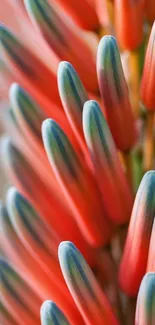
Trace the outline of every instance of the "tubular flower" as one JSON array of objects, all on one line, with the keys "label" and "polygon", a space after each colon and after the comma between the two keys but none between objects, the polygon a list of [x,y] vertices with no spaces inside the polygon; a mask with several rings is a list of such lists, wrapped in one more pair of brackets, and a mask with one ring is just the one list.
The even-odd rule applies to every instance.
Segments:
[{"label": "tubular flower", "polygon": [[[138,291],[140,283],[145,273],[147,264],[148,253],[151,234],[155,212],[155,171],[151,171],[146,173],[142,180],[135,199],[128,232],[125,246],[120,268],[119,276],[121,288],[130,295],[136,295]],[[128,266],[126,269],[126,264]]]},{"label": "tubular flower", "polygon": [[[97,58],[97,70],[99,86],[103,102],[107,120],[113,137],[115,142],[118,149],[126,152],[130,150],[136,141],[136,128],[131,106],[129,99],[128,90],[123,71],[119,52],[115,38],[111,36],[104,36],[101,40],[99,44]],[[126,125],[126,128],[123,126]]]}]

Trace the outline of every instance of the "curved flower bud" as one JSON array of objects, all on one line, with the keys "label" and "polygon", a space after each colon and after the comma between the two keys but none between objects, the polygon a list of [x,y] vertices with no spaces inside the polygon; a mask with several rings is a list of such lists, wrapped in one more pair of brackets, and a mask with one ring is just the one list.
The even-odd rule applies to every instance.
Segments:
[{"label": "curved flower bud", "polygon": [[142,101],[145,106],[145,108],[151,111],[155,111],[155,90],[154,92],[155,84],[155,23],[154,23],[152,28],[148,44],[145,57],[145,61],[143,70],[143,74],[141,84],[141,97]]},{"label": "curved flower bud", "polygon": [[126,242],[122,259],[120,267],[119,276],[120,285],[123,291],[129,295],[134,296],[137,294],[141,281],[144,275],[146,270],[150,239],[152,230],[153,223],[155,212],[155,171],[148,171],[144,176],[139,187],[135,200],[132,213],[128,232]]},{"label": "curved flower bud", "polygon": [[98,197],[98,193],[93,176],[88,168],[83,164],[81,162],[68,139],[64,132],[54,120],[48,119],[43,122],[42,131],[44,144],[47,155],[60,185],[63,191],[68,203],[71,207],[78,225],[84,235],[91,244],[92,245],[97,246],[104,245],[108,241],[111,230],[107,221],[104,217],[101,203]]},{"label": "curved flower bud", "polygon": [[106,116],[112,135],[117,146],[119,150],[125,151],[129,151],[136,141],[136,137],[137,135],[135,123],[129,98],[127,86],[124,75],[119,52],[115,38],[111,36],[104,36],[101,40],[99,44],[97,56],[97,70],[99,86],[104,106]]},{"label": "curved flower bud", "polygon": [[25,4],[29,15],[32,20],[37,28],[43,36],[46,41],[52,50],[59,56],[61,60],[66,60],[72,63],[79,74],[83,81],[85,86],[91,91],[97,91],[98,87],[95,69],[95,54],[96,50],[87,44],[87,43],[80,32],[81,32],[68,18],[61,9],[56,7],[53,3],[49,4],[47,0],[25,0]]},{"label": "curved flower bud", "polygon": [[39,307],[41,303],[41,300],[36,294],[21,277],[12,267],[9,263],[2,259],[0,259],[0,271],[1,293],[1,299],[4,304],[8,309],[13,318],[22,325],[26,323],[31,325],[35,323],[39,325]]},{"label": "curved flower bud", "polygon": [[124,223],[129,219],[132,207],[132,202],[133,200],[131,192],[123,171],[121,164],[118,157],[117,152],[113,139],[106,121],[96,101],[87,101],[84,106],[83,117],[83,127],[86,140],[94,167],[94,173],[98,183],[100,190],[102,194],[102,198],[107,216],[115,223],[120,224]]},{"label": "curved flower bud", "polygon": [[115,6],[114,4],[115,14],[115,22],[116,36],[118,40],[119,44],[122,49],[126,49],[132,51],[138,48],[141,44],[143,40],[143,27],[144,5],[144,0],[115,0]]},{"label": "curved flower bud", "polygon": [[41,325],[69,325],[69,323],[68,321],[62,312],[57,305],[53,302],[49,300],[46,301],[42,304],[40,312],[41,316]]},{"label": "curved flower bud", "polygon": [[136,313],[135,324],[138,325],[154,325],[155,315],[155,273],[147,273],[144,277],[140,286],[137,302]]},{"label": "curved flower bud", "polygon": [[[49,103],[50,102],[46,103],[48,99],[48,101],[55,101],[59,104],[60,102],[56,82],[56,74],[51,70],[33,53],[20,42],[16,37],[8,28],[3,25],[0,25],[0,43],[4,52],[4,56],[8,63],[11,69],[15,76],[18,80],[29,92],[43,107],[48,113],[50,112],[51,102],[49,107]],[[52,85],[52,91],[50,90]]]},{"label": "curved flower bud", "polygon": [[84,320],[86,325],[118,325],[118,322],[114,315],[111,307],[108,301],[91,270],[81,254],[71,242],[62,242],[59,247],[58,255],[59,255],[60,264],[62,271],[64,277],[71,294]]}]

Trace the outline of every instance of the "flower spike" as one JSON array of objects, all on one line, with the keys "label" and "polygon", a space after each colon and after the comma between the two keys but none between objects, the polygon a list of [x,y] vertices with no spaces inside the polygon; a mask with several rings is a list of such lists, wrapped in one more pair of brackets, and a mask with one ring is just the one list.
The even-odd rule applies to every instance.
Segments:
[{"label": "flower spike", "polygon": [[142,279],[144,275],[146,270],[150,239],[151,235],[155,212],[155,171],[148,171],[144,176],[139,187],[135,200],[132,213],[128,232],[125,246],[121,263],[120,267],[119,276],[120,285],[123,291],[132,296],[136,296]]},{"label": "flower spike", "polygon": [[53,302],[49,300],[47,300],[42,304],[40,312],[41,316],[41,325],[69,325],[69,323],[68,321],[62,312],[57,305]]},{"label": "flower spike", "polygon": [[155,273],[147,273],[144,277],[140,286],[137,302],[136,313],[135,324],[138,325],[154,325],[155,319]]},{"label": "flower spike", "polygon": [[137,136],[136,128],[129,97],[127,86],[124,75],[119,52],[115,38],[111,36],[104,36],[101,40],[99,44],[97,56],[97,70],[99,86],[103,102],[107,120],[113,137],[115,142],[118,149],[122,151],[128,152],[136,142]]},{"label": "flower spike", "polygon": [[121,224],[125,223],[129,219],[132,207],[132,200],[133,200],[131,192],[121,166],[119,159],[117,155],[117,151],[111,135],[110,131],[98,104],[96,101],[91,100],[86,102],[84,106],[83,117],[83,126],[85,137],[90,153],[93,165],[94,165],[94,173],[98,183],[100,190],[102,194],[102,198],[107,215],[114,223]]},{"label": "flower spike", "polygon": [[84,259],[80,252],[76,248],[73,243],[69,242],[62,242],[59,247],[59,251],[58,252],[61,269],[66,282],[72,296],[83,317],[84,320],[87,325],[117,325],[119,324],[113,313],[112,309],[107,299],[95,278],[91,270]]}]

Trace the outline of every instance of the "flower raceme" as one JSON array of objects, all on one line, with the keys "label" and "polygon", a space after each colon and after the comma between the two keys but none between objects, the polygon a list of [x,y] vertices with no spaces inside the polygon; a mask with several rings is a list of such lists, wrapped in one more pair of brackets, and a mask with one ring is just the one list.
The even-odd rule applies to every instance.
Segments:
[{"label": "flower raceme", "polygon": [[[153,0],[73,0],[6,0],[5,8],[12,9],[12,22],[7,16],[7,12],[1,14],[3,23],[0,27],[0,36],[2,77],[5,91],[1,97],[7,102],[2,110],[2,122],[5,132],[0,143],[1,160],[12,187],[8,189],[5,199],[0,204],[0,276],[1,298],[0,305],[2,325],[29,325],[33,324],[52,325],[155,325],[155,212],[154,95],[154,24],[150,33],[151,25],[155,19],[154,4]],[[7,89],[9,99],[5,98]]]}]

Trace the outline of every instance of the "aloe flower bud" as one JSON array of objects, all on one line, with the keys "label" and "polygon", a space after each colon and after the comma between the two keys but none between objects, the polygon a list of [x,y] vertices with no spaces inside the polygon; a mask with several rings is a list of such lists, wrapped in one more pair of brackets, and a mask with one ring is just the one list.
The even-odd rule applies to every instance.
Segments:
[{"label": "aloe flower bud", "polygon": [[144,176],[139,187],[135,200],[132,213],[129,227],[125,246],[122,259],[120,266],[119,277],[120,285],[123,291],[132,296],[136,296],[142,279],[145,274],[147,263],[148,254],[151,235],[155,212],[155,171],[148,171]]},{"label": "aloe flower bud", "polygon": [[118,157],[117,152],[110,130],[97,102],[95,101],[87,101],[84,106],[83,117],[83,127],[86,140],[90,153],[92,161],[94,168],[94,174],[101,192],[105,210],[108,216],[114,223],[119,224],[123,224],[129,219],[132,207],[132,202],[133,198],[122,168],[121,164]]},{"label": "aloe flower bud", "polygon": [[147,109],[150,111],[155,111],[155,90],[154,92],[155,85],[155,23],[154,23],[152,28],[150,36],[149,41],[146,52],[145,61],[144,66],[142,79],[141,84],[141,97],[142,101],[146,108]]},{"label": "aloe flower bud", "polygon": [[89,46],[82,36],[81,31],[70,21],[68,19],[60,9],[56,7],[53,3],[49,4],[47,0],[25,0],[25,4],[29,15],[32,21],[37,28],[43,36],[46,41],[52,50],[59,56],[61,60],[66,60],[72,63],[78,72],[83,81],[85,86],[91,91],[96,92],[98,88],[96,75],[95,70],[95,50]]},{"label": "aloe flower bud", "polygon": [[135,324],[138,325],[154,325],[155,317],[155,273],[147,273],[144,277],[140,286],[139,292],[138,295],[136,311]]},{"label": "aloe flower bud", "polygon": [[97,197],[98,193],[93,176],[89,170],[84,164],[82,164],[75,151],[64,132],[54,120],[48,119],[43,122],[42,130],[44,145],[50,162],[59,183],[63,191],[68,203],[71,207],[77,223],[83,234],[91,245],[96,246],[105,245],[111,233],[110,227],[103,213],[100,200]]},{"label": "aloe flower bud", "polygon": [[101,40],[99,44],[97,56],[97,70],[99,86],[104,106],[106,117],[113,137],[115,142],[118,149],[126,152],[130,150],[135,143],[137,138],[137,134],[136,130],[135,123],[129,98],[127,86],[124,75],[119,52],[115,38],[111,36],[104,36]]},{"label": "aloe flower bud", "polygon": [[137,1],[129,0],[115,0],[114,8],[115,12],[115,24],[116,36],[118,40],[119,44],[122,49],[132,50],[136,50],[141,44],[143,39],[143,27],[144,5],[144,0],[135,0]]},{"label": "aloe flower bud", "polygon": [[84,103],[88,100],[88,95],[78,75],[72,65],[68,62],[64,61],[59,64],[58,73],[58,86],[59,92],[63,107],[75,135],[82,149],[86,152],[86,146],[83,133],[82,122],[82,115],[83,107]]},{"label": "aloe flower bud", "polygon": [[1,294],[1,300],[8,309],[10,313],[15,320],[22,325],[25,325],[25,323],[32,325],[34,324],[39,324],[39,307],[41,303],[41,299],[37,295],[21,277],[13,268],[9,263],[1,258],[0,261],[0,272]]},{"label": "aloe flower bud", "polygon": [[71,294],[79,310],[83,317],[85,324],[90,325],[101,325],[117,325],[119,324],[105,295],[95,278],[91,270],[81,254],[71,242],[62,242],[59,247],[58,255],[59,255],[60,264],[62,271],[64,277]]},{"label": "aloe flower bud", "polygon": [[69,325],[69,323],[68,321],[62,312],[57,305],[53,302],[49,300],[47,300],[42,304],[40,312],[41,316],[41,325]]}]

